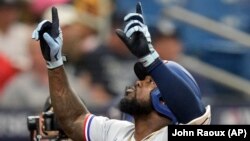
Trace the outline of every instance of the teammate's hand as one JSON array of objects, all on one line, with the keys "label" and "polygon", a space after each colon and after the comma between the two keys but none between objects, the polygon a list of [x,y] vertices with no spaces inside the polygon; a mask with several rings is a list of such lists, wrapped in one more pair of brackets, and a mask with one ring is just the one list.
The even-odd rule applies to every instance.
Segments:
[{"label": "teammate's hand", "polygon": [[133,54],[137,57],[142,64],[146,67],[153,63],[155,59],[159,57],[158,53],[155,50],[152,45],[151,40],[150,34],[148,30],[147,25],[145,25],[144,19],[142,13],[142,9],[141,4],[139,1],[136,6],[136,13],[130,13],[125,16],[124,21],[127,22],[127,23],[123,31],[121,29],[117,29],[116,32],[118,36],[125,44],[131,52]]},{"label": "teammate's hand", "polygon": [[36,40],[40,40],[40,45],[42,52],[43,56],[47,63],[47,67],[50,69],[52,69],[60,66],[63,65],[63,61],[62,57],[61,52],[63,41],[62,34],[61,30],[59,26],[59,20],[57,10],[54,6],[52,9],[52,23],[46,20],[43,21],[39,23],[35,30],[34,30],[32,34],[32,38]]}]

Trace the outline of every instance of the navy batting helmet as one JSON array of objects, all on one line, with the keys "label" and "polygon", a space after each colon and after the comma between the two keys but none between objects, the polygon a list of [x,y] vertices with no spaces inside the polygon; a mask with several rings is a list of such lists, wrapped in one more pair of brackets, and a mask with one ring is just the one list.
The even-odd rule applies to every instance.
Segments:
[{"label": "navy batting helmet", "polygon": [[[159,89],[157,88],[155,88],[155,89],[151,91],[151,101],[154,109],[159,113],[165,116],[171,120],[173,124],[177,124],[178,122],[177,118],[176,117],[169,107],[163,102],[162,95]],[[165,65],[173,72],[179,74],[177,75],[181,77],[187,82],[186,84],[190,85],[195,92],[197,95],[198,93],[198,97],[201,97],[200,94],[199,88],[196,82],[190,73],[183,67],[177,63],[172,61],[166,61]],[[135,73],[140,80],[144,80],[147,75],[149,75],[149,74],[144,66],[139,62],[137,62],[134,67],[134,69]],[[183,93],[181,90],[179,93]],[[172,88],[168,88],[171,90],[172,90]],[[168,85],[165,86],[168,87]],[[176,91],[176,90],[177,89],[173,90]],[[179,84],[182,85],[184,84]]]}]

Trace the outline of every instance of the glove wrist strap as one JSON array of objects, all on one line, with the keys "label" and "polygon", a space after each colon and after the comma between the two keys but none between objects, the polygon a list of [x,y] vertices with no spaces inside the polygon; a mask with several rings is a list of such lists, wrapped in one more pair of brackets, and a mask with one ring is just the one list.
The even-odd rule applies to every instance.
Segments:
[{"label": "glove wrist strap", "polygon": [[63,65],[63,58],[62,58],[58,59],[58,60],[53,62],[49,61],[45,62],[47,63],[47,68],[49,69],[53,69]]},{"label": "glove wrist strap", "polygon": [[147,67],[152,64],[155,60],[156,59],[159,57],[159,54],[155,51],[139,59],[139,63],[140,61],[142,63],[144,67]]}]

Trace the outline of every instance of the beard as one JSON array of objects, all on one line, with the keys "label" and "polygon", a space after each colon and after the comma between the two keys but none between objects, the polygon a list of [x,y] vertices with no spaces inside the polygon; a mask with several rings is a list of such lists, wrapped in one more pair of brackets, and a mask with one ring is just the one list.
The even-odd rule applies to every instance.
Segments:
[{"label": "beard", "polygon": [[153,107],[151,103],[151,101],[145,102],[147,101],[140,101],[140,102],[135,98],[131,99],[127,99],[125,96],[123,99],[122,98],[119,104],[119,109],[123,112],[129,114],[133,116],[138,116],[147,115],[153,111]]}]

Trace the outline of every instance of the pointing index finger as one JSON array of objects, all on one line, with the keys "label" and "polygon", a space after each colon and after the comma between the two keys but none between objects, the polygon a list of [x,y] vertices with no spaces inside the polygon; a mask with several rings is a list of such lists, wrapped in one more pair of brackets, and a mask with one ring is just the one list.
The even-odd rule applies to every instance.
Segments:
[{"label": "pointing index finger", "polygon": [[136,6],[136,13],[141,14],[142,14],[142,9],[141,2],[138,2]]},{"label": "pointing index finger", "polygon": [[57,9],[54,7],[52,7],[52,26],[51,33],[52,37],[57,37],[59,34],[59,21]]}]

